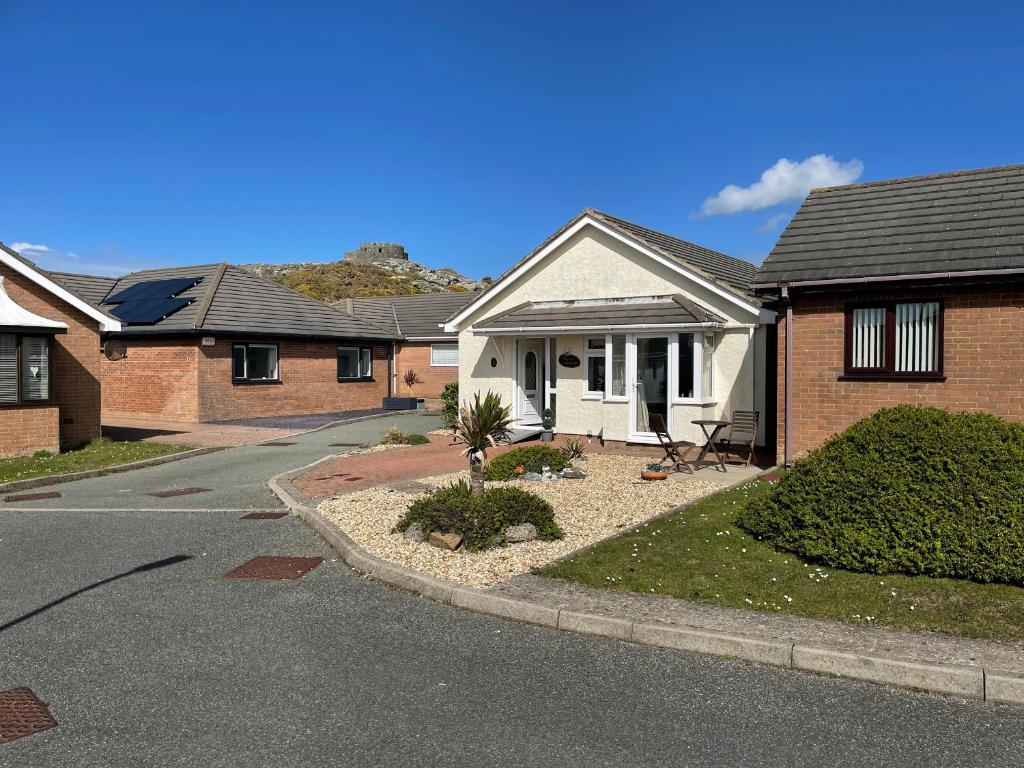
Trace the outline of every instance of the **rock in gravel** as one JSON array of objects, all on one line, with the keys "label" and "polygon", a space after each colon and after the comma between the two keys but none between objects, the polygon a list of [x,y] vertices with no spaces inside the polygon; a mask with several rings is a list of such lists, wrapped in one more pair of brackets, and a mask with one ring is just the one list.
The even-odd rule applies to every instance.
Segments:
[{"label": "rock in gravel", "polygon": [[525,472],[524,474],[520,475],[520,479],[524,481],[539,482],[543,480],[543,476],[539,473],[533,472]]},{"label": "rock in gravel", "polygon": [[412,523],[404,532],[405,538],[413,542],[418,543],[425,541],[427,537],[420,524],[418,523]]},{"label": "rock in gravel", "polygon": [[586,472],[573,467],[567,467],[561,471],[560,476],[564,479],[586,479],[587,475]]},{"label": "rock in gravel", "polygon": [[448,533],[432,532],[429,537],[429,543],[437,547],[448,550],[456,550],[462,542],[462,536],[454,533]]},{"label": "rock in gravel", "polygon": [[528,523],[520,525],[511,526],[507,529],[505,539],[509,543],[516,543],[534,540],[537,535],[537,529],[533,524]]}]

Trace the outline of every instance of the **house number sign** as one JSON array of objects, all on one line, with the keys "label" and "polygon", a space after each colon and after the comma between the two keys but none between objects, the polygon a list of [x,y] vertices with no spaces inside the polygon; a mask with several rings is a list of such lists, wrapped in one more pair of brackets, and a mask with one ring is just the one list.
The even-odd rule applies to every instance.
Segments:
[{"label": "house number sign", "polygon": [[566,352],[559,356],[558,361],[561,366],[568,368],[574,368],[579,367],[581,362],[578,357],[570,353]]}]

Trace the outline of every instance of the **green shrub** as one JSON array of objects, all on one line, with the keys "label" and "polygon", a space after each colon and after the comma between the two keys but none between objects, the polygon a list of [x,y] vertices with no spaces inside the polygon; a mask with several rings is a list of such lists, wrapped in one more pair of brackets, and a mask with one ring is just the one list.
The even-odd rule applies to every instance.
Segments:
[{"label": "green shrub", "polygon": [[499,546],[503,541],[506,530],[511,526],[532,523],[537,529],[539,540],[554,540],[562,538],[564,534],[555,521],[553,511],[549,503],[533,493],[514,487],[487,488],[482,496],[474,496],[468,483],[460,481],[414,501],[396,527],[396,531],[405,531],[411,524],[418,523],[426,534],[436,531],[462,534],[464,547],[474,551]]},{"label": "green shrub", "polygon": [[516,475],[515,470],[516,466],[523,466],[525,471],[539,473],[544,465],[549,466],[552,472],[557,472],[563,469],[569,462],[565,455],[559,450],[543,445],[538,445],[515,448],[492,459],[485,468],[484,476],[486,480],[497,481],[513,479]]},{"label": "green shrub", "polygon": [[919,574],[1024,585],[1024,425],[1008,422],[990,414],[953,413],[933,408],[901,406],[882,410],[850,427],[795,464],[768,494],[752,502],[740,516],[739,524],[771,544],[817,562],[858,572]]},{"label": "green shrub", "polygon": [[576,438],[568,438],[559,450],[568,462],[585,459],[585,445],[582,439]]},{"label": "green shrub", "polygon": [[420,434],[409,434],[397,428],[391,428],[386,432],[381,441],[382,444],[391,445],[419,445],[429,443],[429,438]]},{"label": "green shrub", "polygon": [[459,413],[459,389],[457,381],[446,384],[442,392],[441,397],[442,406],[440,416],[441,423],[445,429],[454,429]]}]

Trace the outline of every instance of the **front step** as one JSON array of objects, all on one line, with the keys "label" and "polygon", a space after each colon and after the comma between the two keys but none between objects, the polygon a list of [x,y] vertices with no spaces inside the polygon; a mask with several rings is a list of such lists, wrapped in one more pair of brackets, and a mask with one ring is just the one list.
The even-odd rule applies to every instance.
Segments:
[{"label": "front step", "polygon": [[507,440],[508,444],[513,444],[534,438],[542,432],[542,427],[538,426],[518,426],[509,430]]}]

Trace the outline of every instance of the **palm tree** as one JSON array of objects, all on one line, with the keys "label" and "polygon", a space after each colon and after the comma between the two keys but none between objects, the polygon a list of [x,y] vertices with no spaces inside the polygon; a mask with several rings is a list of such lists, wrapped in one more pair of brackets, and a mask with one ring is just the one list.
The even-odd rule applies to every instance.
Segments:
[{"label": "palm tree", "polygon": [[409,392],[411,398],[414,386],[422,383],[422,379],[419,377],[418,373],[411,369],[409,369],[404,373],[403,382],[407,387]]},{"label": "palm tree", "polygon": [[454,430],[455,438],[466,445],[463,453],[469,457],[472,489],[474,495],[481,496],[484,490],[483,469],[483,462],[486,458],[486,450],[507,438],[511,426],[510,406],[502,406],[500,395],[489,391],[481,402],[480,393],[475,393],[473,405],[463,402]]}]

